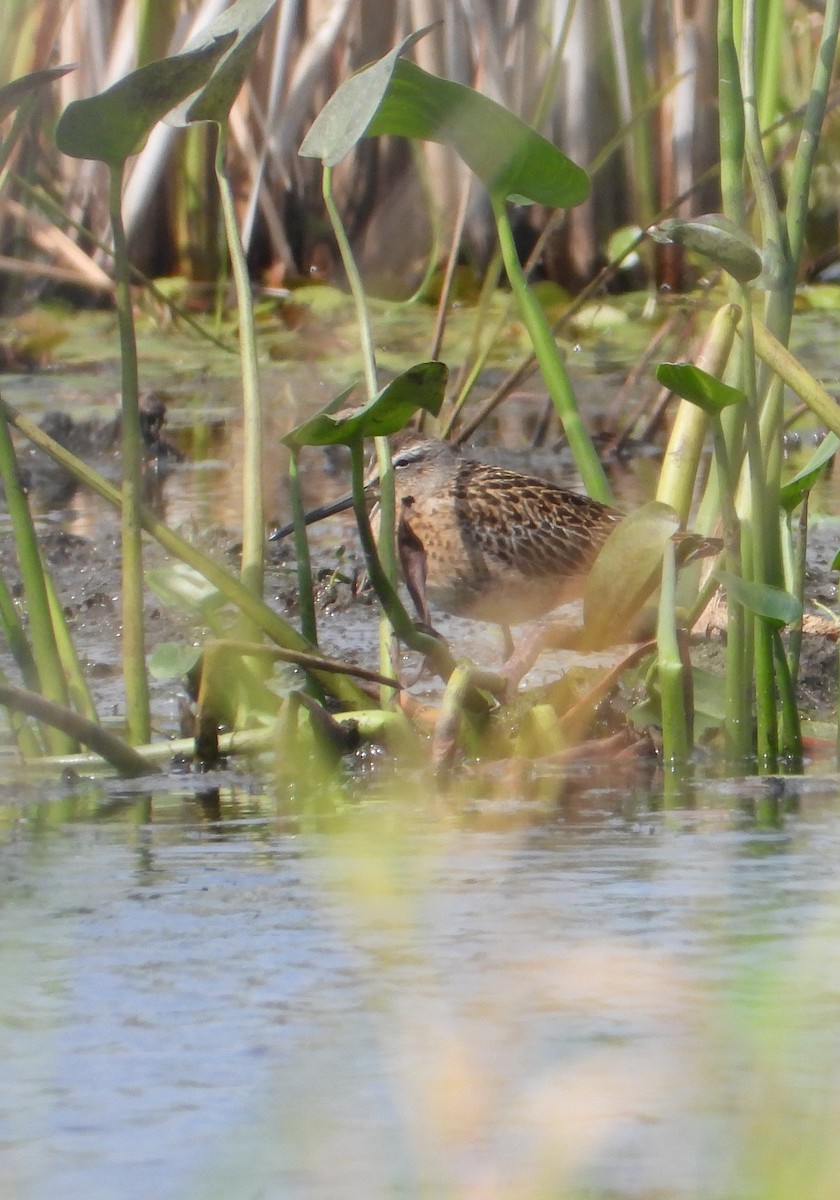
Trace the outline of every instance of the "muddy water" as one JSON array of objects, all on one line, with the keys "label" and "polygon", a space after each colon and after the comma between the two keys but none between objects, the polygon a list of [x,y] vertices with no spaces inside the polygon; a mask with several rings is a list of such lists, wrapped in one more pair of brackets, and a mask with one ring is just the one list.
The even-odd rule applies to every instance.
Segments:
[{"label": "muddy water", "polygon": [[701,807],[665,815],[594,777],[574,802],[430,801],[428,795],[348,803],[341,813],[301,816],[255,788],[229,783],[211,805],[184,789],[135,799],[87,791],[50,806],[4,809],[0,898],[0,1056],[0,1185],[4,1197],[108,1200],[141,1196],[361,1200],[390,1196],[553,1196],[708,1197],[762,1194],[785,1169],[810,1178],[814,1189],[776,1195],[817,1195],[824,1175],[837,1180],[838,1043],[836,1001],[840,978],[837,875],[840,827],[835,780],[719,786],[687,798]]}]

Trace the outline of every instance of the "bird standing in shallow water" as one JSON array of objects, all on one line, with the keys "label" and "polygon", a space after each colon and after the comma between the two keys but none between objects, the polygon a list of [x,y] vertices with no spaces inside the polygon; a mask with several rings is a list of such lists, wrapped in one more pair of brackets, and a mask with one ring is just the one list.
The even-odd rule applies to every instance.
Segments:
[{"label": "bird standing in shallow water", "polygon": [[581,592],[583,581],[602,544],[623,516],[617,510],[545,480],[487,464],[464,456],[446,442],[411,440],[393,455],[397,521],[397,546],[404,578],[421,622],[431,624],[428,602],[447,612],[506,626],[537,619]]}]

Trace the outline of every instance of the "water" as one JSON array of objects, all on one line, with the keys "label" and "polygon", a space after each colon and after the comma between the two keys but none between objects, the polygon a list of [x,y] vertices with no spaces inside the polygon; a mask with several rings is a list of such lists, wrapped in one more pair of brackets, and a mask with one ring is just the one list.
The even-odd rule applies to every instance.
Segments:
[{"label": "water", "polygon": [[222,788],[218,810],[184,788],[115,805],[113,794],[5,811],[0,864],[0,1055],[0,1184],[4,1198],[265,1197],[336,1200],[401,1196],[529,1197],[585,1195],[694,1197],[745,1195],[749,1173],[777,1178],[789,1142],[805,1170],[820,1172],[810,1141],[833,1153],[840,1043],[836,1015],[840,976],[836,863],[840,848],[835,779],[785,783],[778,821],[764,826],[755,818],[755,793],[778,802],[774,785],[711,785],[697,797],[703,807],[663,815],[629,800],[627,789],[593,779],[568,803],[414,797],[349,802],[335,815],[290,816],[287,805],[239,782]]}]

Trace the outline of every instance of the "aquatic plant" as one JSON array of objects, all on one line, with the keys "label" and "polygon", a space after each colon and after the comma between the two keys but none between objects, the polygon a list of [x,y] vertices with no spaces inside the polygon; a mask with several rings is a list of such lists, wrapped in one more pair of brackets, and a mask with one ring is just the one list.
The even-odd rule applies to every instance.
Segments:
[{"label": "aquatic plant", "polygon": [[[717,471],[710,477],[703,506],[708,514],[723,510],[727,527],[727,571],[717,576],[728,592],[726,748],[731,758],[740,762],[755,756],[762,770],[776,770],[780,757],[797,763],[802,753],[795,690],[796,656],[786,656],[779,630],[801,620],[801,599],[790,595],[783,563],[792,561],[781,540],[788,530],[782,516],[782,383],[789,383],[835,435],[840,430],[836,406],[785,349],[791,326],[796,281],[802,253],[809,192],[837,46],[840,5],[828,0],[803,128],[795,153],[786,211],[779,208],[756,109],[759,7],[751,0],[744,4],[738,37],[734,5],[726,0],[718,7],[718,50],[720,67],[721,169],[724,216],[690,221],[672,220],[660,226],[655,236],[683,244],[712,258],[727,271],[733,300],[741,314],[734,343],[729,327],[734,308],[722,310],[717,335],[722,343],[712,352],[737,389],[724,387],[706,374],[673,367],[660,368],[659,379],[698,407],[696,415],[687,414],[672,435],[677,454],[689,438],[702,437],[707,417],[714,431]],[[756,201],[758,236],[751,234],[744,169],[745,158]],[[684,493],[685,483],[668,474],[658,494],[665,500]],[[794,505],[806,494],[804,489],[787,498]],[[761,317],[754,293],[764,291]]]}]

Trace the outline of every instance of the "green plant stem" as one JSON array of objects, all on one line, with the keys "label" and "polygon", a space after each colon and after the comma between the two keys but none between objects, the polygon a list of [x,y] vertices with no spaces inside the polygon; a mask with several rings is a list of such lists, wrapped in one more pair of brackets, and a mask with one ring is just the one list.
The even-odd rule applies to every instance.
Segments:
[{"label": "green plant stem", "polygon": [[[32,652],[38,678],[38,689],[46,699],[60,706],[66,706],[68,692],[51,618],[47,585],[27,499],[20,485],[15,454],[7,421],[0,416],[0,471],[13,531],[28,615]],[[50,726],[45,732],[46,743],[52,753],[70,752],[76,745],[65,734]]]},{"label": "green plant stem", "polygon": [[804,241],[812,175],[824,119],[835,60],[840,29],[840,0],[827,0],[823,18],[821,38],[802,130],[793,164],[786,210],[789,251],[794,267],[799,262]]},{"label": "green plant stem", "polygon": [[31,690],[37,690],[39,686],[38,675],[34,657],[9,589],[4,579],[0,576],[0,627],[5,635],[10,650],[27,688]]},{"label": "green plant stem", "polygon": [[58,655],[60,659],[69,697],[76,711],[92,722],[98,722],[98,717],[92,695],[88,686],[68,628],[63,606],[55,588],[54,582],[45,564],[43,570],[53,631]]},{"label": "green plant stem", "polygon": [[[323,197],[355,305],[361,345],[367,395],[369,401],[376,395],[378,388],[377,370],[371,322],[363,284],[332,190],[332,168],[324,164],[322,180]],[[379,562],[394,594],[397,577],[395,536],[396,514],[394,477],[388,440],[384,438],[375,438],[379,484],[380,525],[378,542]],[[392,631],[383,619],[380,623],[379,649],[380,669],[384,675],[390,670],[395,650]],[[383,703],[391,703],[392,696],[383,692]]]},{"label": "green plant stem", "polygon": [[837,402],[790,353],[762,322],[755,318],[753,324],[756,353],[799,397],[828,429],[840,436],[840,406]]},{"label": "green plant stem", "polygon": [[[176,533],[141,506],[140,517],[143,529],[158,541],[160,545],[175,557],[192,567],[215,587],[231,603],[242,610],[271,640],[284,647],[308,653],[316,651],[287,621],[247,589],[222,566]],[[121,493],[99,474],[74,456],[0,398],[0,411],[19,432],[112,506],[119,510],[122,503]],[[365,708],[370,699],[347,678],[314,671],[315,676],[332,695],[351,708]]]},{"label": "green plant stem", "polygon": [[[353,722],[363,740],[392,745],[409,752],[416,747],[416,739],[402,712],[383,712],[377,709],[367,709],[348,714],[337,714],[337,720],[341,722]],[[231,732],[220,735],[218,741],[219,754],[223,756],[269,754],[276,750],[277,732],[273,726]],[[132,748],[135,753],[141,756],[148,768],[158,764],[164,764],[175,758],[192,756],[195,748],[194,738],[181,738]],[[102,755],[72,754],[39,759],[31,767],[45,771],[90,771],[102,766]],[[289,700],[297,704],[298,697],[292,696]]]},{"label": "green plant stem", "polygon": [[376,361],[371,323],[364,288],[340,214],[336,205],[332,187],[332,168],[324,164],[322,179],[322,192],[327,213],[329,217],[356,310],[361,346],[366,389],[368,400],[376,395],[378,389]]},{"label": "green plant stem", "polygon": [[[810,494],[805,493],[800,508],[799,533],[793,565],[791,583],[789,589],[796,597],[804,608],[804,597],[807,566],[807,546],[808,514]],[[790,629],[788,654],[787,658],[790,676],[795,690],[798,682],[802,646],[803,624],[801,615],[799,619]]]},{"label": "green plant stem", "polygon": [[9,708],[33,716],[40,722],[62,732],[64,745],[75,746],[78,742],[87,745],[125,776],[135,776],[157,773],[157,768],[128,744],[100,726],[37,693],[16,687],[0,681],[0,703]]},{"label": "green plant stem", "polygon": [[[678,407],[659,477],[656,499],[669,504],[678,512],[682,528],[688,521],[697,473],[705,442],[708,420],[704,412],[695,404],[683,401]],[[737,304],[724,304],[714,315],[695,364],[716,378],[721,378],[731,352],[741,311]]]},{"label": "green plant stem", "polygon": [[301,493],[298,466],[298,453],[293,449],[290,456],[289,472],[291,505],[294,528],[294,540],[298,586],[298,603],[300,614],[302,634],[313,646],[317,646],[317,623],[314,603],[313,584],[308,539],[306,534],[305,513]]},{"label": "green plant stem", "polygon": [[587,431],[581,419],[567,372],[544,311],[530,290],[519,262],[504,200],[492,196],[491,201],[506,272],[539,363],[551,398],[561,422],[583,484],[590,496],[604,503],[612,503],[612,493],[604,471]]},{"label": "green plant stem", "polygon": [[121,542],[122,564],[122,616],[123,670],[126,706],[126,725],[128,740],[135,744],[149,741],[150,733],[149,693],[145,659],[145,641],[143,611],[143,574],[140,509],[141,503],[142,441],[139,416],[139,393],[137,353],[130,287],[127,247],[121,212],[122,187],[124,170],[122,166],[109,169],[109,213],[114,240],[115,292],[121,356],[122,466]]},{"label": "green plant stem", "polygon": [[666,769],[680,767],[687,762],[691,752],[691,716],[686,703],[687,691],[690,681],[685,674],[679,644],[676,623],[676,560],[674,543],[670,539],[663,549],[662,576],[657,629],[658,673],[662,711],[663,759]]},{"label": "green plant stem", "polygon": [[250,282],[238,226],[235,207],[226,168],[227,130],[221,123],[217,128],[215,169],[228,250],[237,299],[243,398],[243,530],[241,576],[243,584],[257,596],[262,598],[264,585],[265,533],[262,494],[262,418],[256,340]]},{"label": "green plant stem", "polygon": [[779,752],[794,770],[801,770],[802,754],[802,741],[799,714],[797,702],[795,677],[791,673],[779,630],[773,629],[772,634],[781,712]]}]

